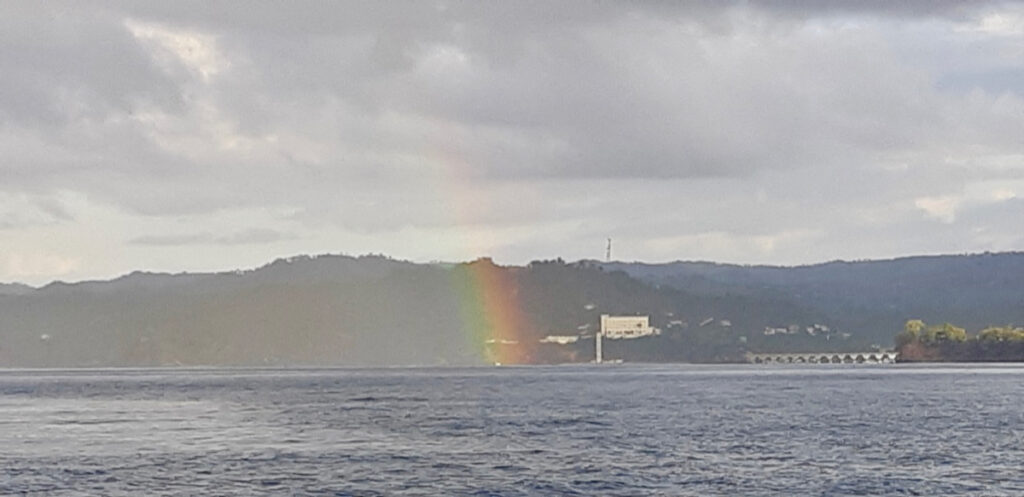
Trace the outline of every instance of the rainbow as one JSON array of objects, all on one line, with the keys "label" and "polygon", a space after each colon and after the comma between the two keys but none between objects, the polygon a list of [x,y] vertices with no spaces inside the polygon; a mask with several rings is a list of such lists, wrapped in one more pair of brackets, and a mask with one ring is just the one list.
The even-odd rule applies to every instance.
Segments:
[{"label": "rainbow", "polygon": [[[530,362],[535,343],[529,331],[531,323],[523,309],[519,296],[519,287],[514,268],[497,266],[487,257],[473,262],[457,265],[453,271],[453,286],[458,299],[463,333],[467,347],[476,358],[491,364],[518,364]],[[436,162],[434,191],[440,194],[441,204],[449,208],[461,232],[462,244],[477,257],[487,252],[494,242],[485,234],[471,232],[472,227],[480,225],[480,213],[486,211],[486,198],[472,182],[475,172],[461,151],[458,137],[466,132],[447,123],[437,122],[444,135],[454,137],[450,142],[433,144],[430,155]]]},{"label": "rainbow", "polygon": [[484,361],[496,364],[520,364],[530,362],[534,346],[530,331],[532,324],[524,312],[519,296],[519,286],[513,269],[495,265],[488,259],[482,259],[460,266],[456,271],[456,277],[462,280],[457,283],[462,324],[470,347],[481,354]]}]

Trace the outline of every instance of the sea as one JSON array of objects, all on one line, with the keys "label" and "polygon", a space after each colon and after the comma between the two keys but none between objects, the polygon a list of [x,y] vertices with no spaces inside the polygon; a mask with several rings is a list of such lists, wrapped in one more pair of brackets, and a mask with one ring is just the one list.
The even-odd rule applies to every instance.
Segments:
[{"label": "sea", "polygon": [[1024,496],[1024,365],[955,365],[929,366],[892,365],[720,366],[623,364],[538,367],[343,369],[154,369],[0,370],[0,495],[90,495],[582,496]]}]

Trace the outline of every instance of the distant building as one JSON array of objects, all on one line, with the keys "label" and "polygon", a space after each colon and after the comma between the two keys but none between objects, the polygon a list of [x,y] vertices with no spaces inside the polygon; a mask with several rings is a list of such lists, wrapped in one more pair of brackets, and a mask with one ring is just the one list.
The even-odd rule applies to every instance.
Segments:
[{"label": "distant building", "polygon": [[631,339],[660,334],[660,330],[656,328],[651,327],[649,321],[649,316],[621,316],[601,315],[601,333],[605,338],[614,339]]},{"label": "distant building", "polygon": [[489,339],[484,342],[490,345],[496,344],[507,345],[515,345],[519,343],[517,340],[499,339]]},{"label": "distant building", "polygon": [[555,344],[564,345],[577,342],[581,338],[577,335],[550,335],[540,340],[540,343],[551,343]]},{"label": "distant building", "polygon": [[820,334],[828,335],[832,331],[828,326],[820,324],[813,324],[815,325],[806,327],[806,333],[812,336],[816,336]]}]

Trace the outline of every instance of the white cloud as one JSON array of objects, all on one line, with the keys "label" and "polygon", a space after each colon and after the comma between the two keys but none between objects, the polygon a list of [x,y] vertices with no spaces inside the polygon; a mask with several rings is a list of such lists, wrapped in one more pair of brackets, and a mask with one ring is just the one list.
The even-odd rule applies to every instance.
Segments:
[{"label": "white cloud", "polygon": [[1014,190],[1007,188],[999,188],[991,191],[991,195],[992,199],[996,201],[1002,201],[1017,198],[1017,194]]},{"label": "white cloud", "polygon": [[158,23],[146,22],[133,19],[126,19],[125,26],[137,39],[150,45],[152,55],[168,69],[173,72],[173,68],[168,66],[173,59],[198,75],[205,82],[209,82],[211,78],[230,68],[230,61],[218,50],[216,38],[206,34],[179,29],[173,29]]},{"label": "white cloud", "polygon": [[0,273],[6,277],[29,281],[33,281],[40,277],[48,279],[57,278],[71,273],[80,267],[82,261],[77,258],[51,254],[37,253],[22,253],[8,253],[0,254]]},{"label": "white cloud", "polygon": [[917,207],[925,212],[926,215],[947,224],[954,222],[956,216],[956,212],[962,201],[961,197],[950,195],[938,196],[916,198],[914,202]]},{"label": "white cloud", "polygon": [[1016,5],[1009,8],[991,12],[985,14],[973,22],[961,28],[966,30],[975,31],[991,35],[1018,38],[1024,36],[1024,7]]}]

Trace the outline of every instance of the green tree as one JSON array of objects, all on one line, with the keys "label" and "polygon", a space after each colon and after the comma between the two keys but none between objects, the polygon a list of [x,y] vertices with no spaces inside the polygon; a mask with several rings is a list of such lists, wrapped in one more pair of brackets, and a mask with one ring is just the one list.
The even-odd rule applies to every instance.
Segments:
[{"label": "green tree", "polygon": [[1010,325],[1003,327],[995,326],[991,326],[980,331],[977,337],[979,341],[991,342],[1024,341],[1024,329],[1020,328],[1014,328]]},{"label": "green tree", "polygon": [[965,342],[967,338],[965,329],[958,327],[947,322],[941,325],[932,326],[927,328],[925,335],[925,341],[930,343],[945,342]]},{"label": "green tree", "polygon": [[921,320],[915,319],[913,320],[908,320],[905,324],[904,331],[910,334],[916,338],[919,336],[920,332],[926,328],[925,323]]},{"label": "green tree", "polygon": [[904,330],[895,337],[895,341],[897,348],[899,348],[919,340],[921,332],[926,326],[923,321],[915,319],[916,320],[909,320],[905,323]]}]

